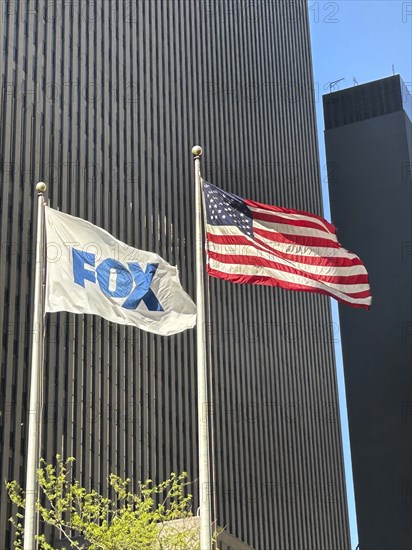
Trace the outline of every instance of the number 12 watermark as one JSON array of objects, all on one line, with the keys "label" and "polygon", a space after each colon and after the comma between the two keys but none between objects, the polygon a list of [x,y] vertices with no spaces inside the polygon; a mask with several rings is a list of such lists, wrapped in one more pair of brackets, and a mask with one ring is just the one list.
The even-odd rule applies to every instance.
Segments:
[{"label": "number 12 watermark", "polygon": [[322,22],[323,23],[339,23],[339,18],[336,16],[339,12],[339,4],[336,2],[325,1],[327,2],[313,2],[309,4],[309,11],[310,17],[313,17],[313,22],[316,23]]}]

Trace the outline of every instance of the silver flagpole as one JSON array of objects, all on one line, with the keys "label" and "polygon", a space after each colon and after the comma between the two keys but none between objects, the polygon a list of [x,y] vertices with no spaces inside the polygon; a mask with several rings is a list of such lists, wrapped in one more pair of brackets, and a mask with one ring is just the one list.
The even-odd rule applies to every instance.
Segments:
[{"label": "silver flagpole", "polygon": [[38,466],[39,450],[40,403],[41,397],[39,393],[41,365],[43,358],[43,328],[44,310],[42,286],[43,282],[44,244],[44,193],[47,187],[42,181],[35,186],[38,193],[38,205],[35,272],[34,295],[34,310],[32,340],[31,371],[28,438],[26,485],[26,500],[24,520],[24,550],[35,550],[36,520],[36,502],[37,492],[36,473]]},{"label": "silver flagpole", "polygon": [[196,294],[197,316],[197,364],[198,386],[198,427],[199,449],[199,491],[200,513],[200,550],[211,550],[212,535],[211,516],[211,500],[210,479],[209,448],[207,386],[206,345],[205,316],[204,293],[203,260],[202,215],[202,206],[200,160],[202,149],[199,145],[192,148],[195,165],[196,205]]}]

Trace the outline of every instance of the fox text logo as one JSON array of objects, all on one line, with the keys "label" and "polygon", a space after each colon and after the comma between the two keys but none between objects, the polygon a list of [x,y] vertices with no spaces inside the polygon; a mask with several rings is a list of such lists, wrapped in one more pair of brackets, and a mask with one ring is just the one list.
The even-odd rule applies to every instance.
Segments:
[{"label": "fox text logo", "polygon": [[102,292],[107,296],[113,298],[127,298],[121,305],[124,309],[135,310],[139,305],[143,301],[149,311],[164,311],[156,296],[150,287],[159,264],[151,263],[147,263],[145,272],[137,262],[128,262],[127,265],[111,258],[105,259],[95,268],[95,254],[82,251],[72,248],[74,282],[84,288],[86,280],[95,284],[97,282]]}]

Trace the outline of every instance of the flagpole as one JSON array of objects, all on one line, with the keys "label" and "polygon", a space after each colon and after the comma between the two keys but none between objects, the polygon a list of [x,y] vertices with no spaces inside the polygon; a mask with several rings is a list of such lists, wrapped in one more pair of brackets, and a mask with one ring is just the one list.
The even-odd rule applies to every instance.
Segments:
[{"label": "flagpole", "polygon": [[35,550],[36,520],[36,501],[37,493],[36,474],[38,466],[39,454],[40,399],[39,392],[41,367],[43,358],[43,329],[44,309],[42,285],[43,281],[44,246],[44,193],[47,187],[42,181],[36,184],[38,195],[36,252],[35,267],[34,298],[34,308],[32,338],[31,369],[30,395],[28,433],[28,444],[26,474],[26,499],[24,521],[24,550]]},{"label": "flagpole", "polygon": [[211,550],[212,535],[211,516],[209,446],[208,411],[207,380],[206,351],[205,315],[204,292],[203,257],[202,218],[202,200],[200,158],[203,149],[199,146],[194,146],[192,150],[195,166],[196,204],[196,295],[197,317],[197,364],[198,386],[198,427],[199,449],[199,495],[200,517],[200,550]]}]

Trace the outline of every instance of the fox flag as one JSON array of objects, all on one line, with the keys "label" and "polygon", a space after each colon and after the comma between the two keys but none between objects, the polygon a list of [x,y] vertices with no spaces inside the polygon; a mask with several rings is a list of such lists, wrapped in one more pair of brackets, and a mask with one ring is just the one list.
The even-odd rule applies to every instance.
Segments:
[{"label": "fox flag", "polygon": [[321,293],[332,297],[342,303],[355,307],[369,309],[371,302],[371,295],[367,271],[358,256],[343,248],[337,240],[335,227],[320,216],[303,211],[271,206],[245,199],[224,191],[204,181],[202,183],[206,222],[207,271],[209,275],[237,283],[244,283],[277,286],[286,289]]},{"label": "fox flag", "polygon": [[66,311],[79,314],[94,314],[116,323],[135,326],[147,331],[162,335],[171,335],[193,327],[196,322],[196,306],[180,285],[177,268],[170,265],[156,254],[133,248],[119,241],[104,230],[82,219],[45,207],[46,242],[47,250],[47,266],[45,308],[46,312]]}]

